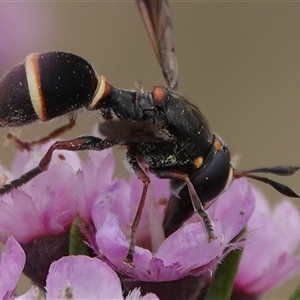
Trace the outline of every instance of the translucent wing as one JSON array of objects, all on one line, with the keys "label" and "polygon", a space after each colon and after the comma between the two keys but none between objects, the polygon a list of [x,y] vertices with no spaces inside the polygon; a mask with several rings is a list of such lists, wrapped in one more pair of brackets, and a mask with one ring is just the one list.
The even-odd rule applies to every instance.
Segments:
[{"label": "translucent wing", "polygon": [[177,88],[178,82],[178,68],[177,59],[175,54],[173,34],[170,11],[169,5],[167,0],[136,0],[136,2],[144,22],[150,38],[155,54],[160,65],[165,79],[167,83],[167,85],[175,89]]}]

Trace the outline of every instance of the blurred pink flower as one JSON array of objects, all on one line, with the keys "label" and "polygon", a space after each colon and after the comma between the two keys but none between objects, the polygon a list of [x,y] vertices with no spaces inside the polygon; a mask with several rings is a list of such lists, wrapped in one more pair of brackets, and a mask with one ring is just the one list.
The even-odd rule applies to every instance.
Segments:
[{"label": "blurred pink flower", "polygon": [[234,293],[241,295],[252,295],[259,296],[280,284],[286,280],[300,273],[300,254],[295,254],[300,244],[300,235],[299,231],[300,225],[300,215],[296,207],[290,202],[286,200],[282,201],[275,207],[274,211],[271,210],[265,197],[259,191],[254,190],[256,202],[256,207],[254,212],[248,223],[247,227],[248,231],[246,244],[235,282]]},{"label": "blurred pink flower", "polygon": [[39,4],[27,1],[0,1],[0,79],[13,65],[22,61],[28,53],[40,51],[49,48],[45,45],[50,45],[57,42],[62,34],[58,29],[61,28],[61,22],[57,9],[54,5],[39,5]]},{"label": "blurred pink flower", "polygon": [[5,300],[9,300],[14,293],[17,283],[19,280],[22,271],[25,264],[25,254],[22,248],[16,240],[12,237],[8,237],[4,250],[0,257],[0,299]]}]

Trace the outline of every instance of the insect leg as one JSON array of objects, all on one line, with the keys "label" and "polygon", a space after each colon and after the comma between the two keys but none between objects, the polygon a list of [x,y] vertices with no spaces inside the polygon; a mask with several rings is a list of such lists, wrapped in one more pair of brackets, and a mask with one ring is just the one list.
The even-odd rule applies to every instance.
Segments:
[{"label": "insect leg", "polygon": [[128,149],[127,156],[127,160],[136,176],[142,181],[143,185],[143,189],[141,197],[136,211],[134,219],[131,225],[130,236],[130,242],[128,250],[125,258],[123,262],[133,268],[134,268],[134,264],[133,260],[135,251],[135,233],[139,223],[142,213],[146,198],[148,187],[150,182],[149,178],[145,172],[141,167],[139,164],[137,157],[135,154],[134,147],[133,149],[132,147]]},{"label": "insect leg", "polygon": [[201,201],[198,196],[194,187],[188,175],[182,172],[173,170],[163,169],[159,168],[161,169],[150,169],[150,171],[160,178],[175,179],[184,180],[182,181],[186,182],[189,193],[194,210],[194,212],[197,212],[203,221],[208,237],[209,242],[215,239],[216,239],[216,235],[215,235],[211,220],[209,216],[206,211],[205,211]]},{"label": "insect leg", "polygon": [[30,151],[31,147],[35,145],[38,145],[43,144],[51,140],[56,138],[74,127],[76,123],[76,118],[74,115],[70,116],[69,121],[68,123],[58,128],[51,132],[46,136],[36,141],[29,142],[25,142],[19,139],[11,133],[7,133],[7,138],[11,140],[16,144],[19,149],[24,150]]},{"label": "insect leg", "polygon": [[50,147],[45,155],[41,160],[38,166],[27,172],[17,179],[11,182],[0,187],[0,195],[4,195],[14,189],[19,187],[28,182],[35,177],[48,169],[49,165],[51,161],[53,152],[56,150],[68,150],[72,151],[89,150],[97,150],[99,151],[104,149],[109,148],[118,143],[119,142],[106,139],[102,139],[92,136],[83,136],[71,140],[65,141],[57,141]]}]

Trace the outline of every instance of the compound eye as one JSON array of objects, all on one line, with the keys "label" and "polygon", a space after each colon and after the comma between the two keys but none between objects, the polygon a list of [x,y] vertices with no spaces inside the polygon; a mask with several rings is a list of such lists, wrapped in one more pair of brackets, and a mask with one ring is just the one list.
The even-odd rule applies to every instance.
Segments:
[{"label": "compound eye", "polygon": [[166,88],[159,86],[155,86],[152,92],[152,96],[154,101],[156,105],[162,105],[165,100],[166,100],[168,93],[166,89]]}]

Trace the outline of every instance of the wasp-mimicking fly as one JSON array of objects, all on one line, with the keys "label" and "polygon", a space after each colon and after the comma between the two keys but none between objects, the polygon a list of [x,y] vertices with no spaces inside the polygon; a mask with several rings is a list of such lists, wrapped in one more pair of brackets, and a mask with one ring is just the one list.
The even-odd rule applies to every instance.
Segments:
[{"label": "wasp-mimicking fly", "polygon": [[228,148],[221,138],[212,131],[208,122],[199,109],[184,96],[176,91],[178,79],[177,59],[175,54],[169,5],[167,1],[156,1],[136,0],[137,4],[145,24],[158,61],[166,81],[168,87],[156,86],[152,91],[144,93],[141,89],[131,91],[113,87],[103,76],[99,76],[91,65],[84,59],[73,54],[61,52],[35,53],[28,55],[23,63],[10,70],[0,83],[0,126],[5,127],[22,126],[39,120],[45,122],[66,114],[69,119],[69,123],[53,132],[45,138],[35,142],[25,143],[10,135],[18,143],[25,148],[37,143],[42,143],[57,136],[75,125],[76,112],[82,108],[99,111],[106,121],[98,127],[105,139],[92,136],[81,136],[71,140],[54,142],[36,168],[0,188],[0,196],[21,186],[48,169],[53,152],[57,149],[74,151],[87,150],[101,150],[118,145],[127,147],[127,159],[133,171],[143,184],[142,195],[131,228],[129,248],[124,262],[134,267],[135,232],[141,216],[150,180],[142,165],[147,164],[147,169],[160,178],[170,179],[172,191],[163,224],[166,236],[171,235],[196,211],[203,221],[209,241],[216,238],[210,218],[205,210],[215,198],[227,188],[235,178],[247,177],[267,183],[284,195],[291,197],[299,196],[286,186],[255,173],[271,173],[277,175],[293,175],[300,167],[282,166],[241,171],[235,169],[232,165]]}]

